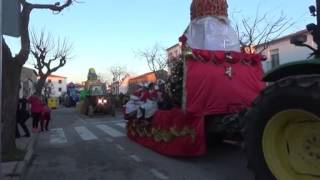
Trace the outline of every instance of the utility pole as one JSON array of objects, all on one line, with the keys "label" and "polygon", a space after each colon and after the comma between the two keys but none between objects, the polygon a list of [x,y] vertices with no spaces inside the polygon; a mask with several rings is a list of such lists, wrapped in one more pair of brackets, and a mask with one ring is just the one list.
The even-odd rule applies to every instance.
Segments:
[{"label": "utility pole", "polygon": [[310,10],[311,16],[317,17],[316,18],[316,24],[312,23],[307,25],[306,27],[309,32],[310,32],[313,37],[313,41],[317,44],[317,49],[315,49],[308,47],[314,51],[312,55],[315,55],[316,58],[320,58],[320,0],[316,0],[316,6],[313,5],[309,7],[309,12]]},{"label": "utility pole", "polygon": [[[318,31],[314,34],[317,34],[316,41],[316,42],[318,46],[318,50],[317,48],[318,54],[320,51],[320,34],[319,36],[320,32],[320,0],[316,0],[316,10],[317,26],[316,31]],[[318,55],[319,57],[319,53]]]},{"label": "utility pole", "polygon": [[[3,22],[2,24],[3,14],[2,16],[3,10],[2,0],[0,0],[0,36],[1,34],[0,41],[0,162],[1,164],[2,154],[2,145],[1,147],[2,141],[1,143],[2,136],[1,138],[2,130],[2,81],[3,83],[2,74],[2,64],[3,66],[2,60],[3,62],[2,58],[3,54],[2,49],[3,49],[2,44],[2,38],[3,38],[2,34],[3,30],[2,28]],[[0,179],[4,178],[2,173],[2,169],[0,165]]]},{"label": "utility pole", "polygon": [[[3,65],[3,35],[6,35],[15,37],[19,37],[20,35],[19,21],[20,17],[20,1],[18,0],[0,0],[0,53],[0,159],[2,159],[1,155],[2,153],[2,141],[1,143],[2,137],[2,127],[3,123],[2,116],[2,99],[3,101],[2,93],[3,89],[2,85],[3,79],[3,73],[2,73],[4,68]],[[0,179],[3,179],[3,176],[1,166],[0,167]]]}]

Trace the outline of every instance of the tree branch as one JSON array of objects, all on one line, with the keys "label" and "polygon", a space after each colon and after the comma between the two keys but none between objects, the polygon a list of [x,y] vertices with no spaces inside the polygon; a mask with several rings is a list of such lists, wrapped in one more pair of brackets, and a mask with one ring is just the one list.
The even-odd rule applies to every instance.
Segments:
[{"label": "tree branch", "polygon": [[[71,49],[71,44],[70,46],[66,39],[65,39],[61,42],[59,38],[56,43],[54,43],[54,40],[52,40],[51,36],[48,32],[47,34],[42,30],[39,37],[38,38],[34,32],[30,33],[32,34],[32,48],[31,52],[33,56],[37,63],[36,63],[35,67],[38,71],[38,74],[42,77],[46,77],[65,65],[67,60],[70,59],[69,57]],[[52,65],[55,64],[55,66]],[[43,69],[45,68],[46,70]]]},{"label": "tree branch", "polygon": [[66,0],[66,2],[62,5],[60,5],[60,2],[56,2],[55,4],[32,4],[31,7],[33,9],[48,9],[56,12],[60,12],[65,8],[71,5],[73,1],[74,0]]},{"label": "tree branch", "polygon": [[265,50],[268,46],[268,42],[269,42],[281,36],[288,28],[292,27],[294,23],[291,23],[289,19],[282,13],[278,17],[274,16],[270,18],[270,21],[266,18],[270,17],[270,13],[266,13],[261,16],[259,15],[260,11],[258,6],[256,13],[256,15],[253,20],[249,18],[242,18],[240,25],[241,25],[241,29],[237,23],[236,25],[236,29],[239,39],[239,41],[242,47],[246,47],[250,49],[250,53],[254,53],[253,46],[258,46],[262,44],[263,44],[263,50]]},{"label": "tree branch", "polygon": [[137,53],[137,55],[145,59],[150,70],[156,74],[157,77],[157,72],[166,68],[168,64],[167,61],[167,56],[166,56],[163,48],[159,48],[161,47],[157,44],[155,44],[151,49],[139,50]]}]

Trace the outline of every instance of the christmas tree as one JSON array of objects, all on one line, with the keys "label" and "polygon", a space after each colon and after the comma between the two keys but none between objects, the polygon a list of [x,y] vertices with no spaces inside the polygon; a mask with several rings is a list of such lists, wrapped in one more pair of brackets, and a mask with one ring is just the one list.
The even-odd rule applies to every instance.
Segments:
[{"label": "christmas tree", "polygon": [[183,90],[183,86],[184,68],[184,61],[182,57],[182,56],[179,57],[171,61],[172,65],[171,74],[168,79],[167,86],[167,92],[169,92],[169,95],[172,102],[174,106],[178,106],[181,107],[182,103]]}]

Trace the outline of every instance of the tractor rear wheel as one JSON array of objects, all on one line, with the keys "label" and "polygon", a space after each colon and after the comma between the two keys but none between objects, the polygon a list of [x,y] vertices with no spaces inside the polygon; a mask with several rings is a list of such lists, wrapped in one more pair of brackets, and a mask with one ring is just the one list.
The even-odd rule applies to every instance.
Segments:
[{"label": "tractor rear wheel", "polygon": [[254,172],[256,180],[319,180],[320,178],[320,76],[299,76],[295,77],[290,77],[279,81],[265,89],[260,96],[255,101],[252,108],[245,115],[246,122],[245,135],[245,148],[248,161],[248,167]]}]

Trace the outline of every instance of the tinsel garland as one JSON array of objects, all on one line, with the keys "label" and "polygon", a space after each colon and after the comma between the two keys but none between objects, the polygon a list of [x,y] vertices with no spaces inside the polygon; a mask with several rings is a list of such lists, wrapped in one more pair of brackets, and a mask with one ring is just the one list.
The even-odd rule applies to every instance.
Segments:
[{"label": "tinsel garland", "polygon": [[187,136],[191,137],[193,142],[195,141],[196,135],[195,129],[192,127],[185,126],[180,128],[174,127],[170,127],[169,129],[165,129],[157,127],[146,126],[140,123],[138,123],[133,121],[129,123],[128,123],[127,127],[128,133],[129,133],[133,136],[145,137],[152,138],[157,142],[169,142],[179,137],[185,137]]}]

